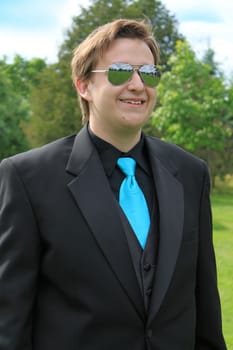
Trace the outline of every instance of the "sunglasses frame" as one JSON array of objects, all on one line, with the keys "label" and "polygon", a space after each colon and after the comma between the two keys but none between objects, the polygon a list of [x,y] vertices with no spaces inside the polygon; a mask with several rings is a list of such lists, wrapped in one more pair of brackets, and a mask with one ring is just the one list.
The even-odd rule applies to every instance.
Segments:
[{"label": "sunglasses frame", "polygon": [[[93,70],[90,72],[97,73],[108,72],[108,79],[111,84],[115,86],[119,86],[124,84],[131,80],[132,77],[135,71],[138,73],[143,83],[147,86],[151,88],[155,88],[158,84],[159,79],[161,76],[161,72],[156,65],[147,64],[139,65],[133,65],[126,63],[112,63],[108,68],[98,69]],[[120,83],[115,83],[111,80],[109,72],[126,72],[131,73],[131,74],[128,79]],[[142,76],[147,73],[140,70],[144,67],[148,67],[152,68],[150,72],[148,72],[148,77],[150,77],[150,73],[154,73],[155,73],[154,77],[157,77],[157,82],[155,78],[155,84],[151,85],[146,82],[144,77]]]}]

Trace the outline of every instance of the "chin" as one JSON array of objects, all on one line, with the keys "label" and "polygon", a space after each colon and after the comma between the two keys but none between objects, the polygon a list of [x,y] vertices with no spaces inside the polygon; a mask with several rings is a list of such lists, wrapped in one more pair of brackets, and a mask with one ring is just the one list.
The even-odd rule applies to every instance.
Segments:
[{"label": "chin", "polygon": [[146,123],[149,118],[150,117],[142,117],[144,118],[137,116],[126,116],[128,117],[123,117],[122,120],[124,125],[128,125],[129,127],[136,128],[141,128]]}]

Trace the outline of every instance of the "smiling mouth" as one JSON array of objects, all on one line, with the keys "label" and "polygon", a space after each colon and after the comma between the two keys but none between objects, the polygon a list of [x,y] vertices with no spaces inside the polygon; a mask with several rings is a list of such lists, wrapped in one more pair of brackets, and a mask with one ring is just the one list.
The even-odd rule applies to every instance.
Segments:
[{"label": "smiling mouth", "polygon": [[125,100],[121,99],[120,101],[127,104],[136,105],[142,105],[146,102],[143,100]]}]

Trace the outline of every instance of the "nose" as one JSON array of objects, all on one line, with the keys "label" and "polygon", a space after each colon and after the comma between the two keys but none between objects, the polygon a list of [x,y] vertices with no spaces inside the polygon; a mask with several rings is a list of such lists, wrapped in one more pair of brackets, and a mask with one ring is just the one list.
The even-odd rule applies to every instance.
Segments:
[{"label": "nose", "polygon": [[131,90],[142,90],[146,87],[144,87],[144,83],[138,71],[135,70],[128,84],[128,89]]}]

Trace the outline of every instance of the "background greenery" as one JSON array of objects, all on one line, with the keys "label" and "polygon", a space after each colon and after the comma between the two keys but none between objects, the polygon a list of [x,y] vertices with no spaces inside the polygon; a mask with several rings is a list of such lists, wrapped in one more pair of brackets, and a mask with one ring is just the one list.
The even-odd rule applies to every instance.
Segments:
[{"label": "background greenery", "polygon": [[222,308],[223,328],[228,350],[233,350],[233,293],[232,295],[233,287],[233,262],[232,264],[233,247],[233,177],[229,177],[224,182],[217,180],[217,190],[214,191],[212,195],[213,222],[214,232],[214,241],[218,271],[218,281],[221,300]]}]

